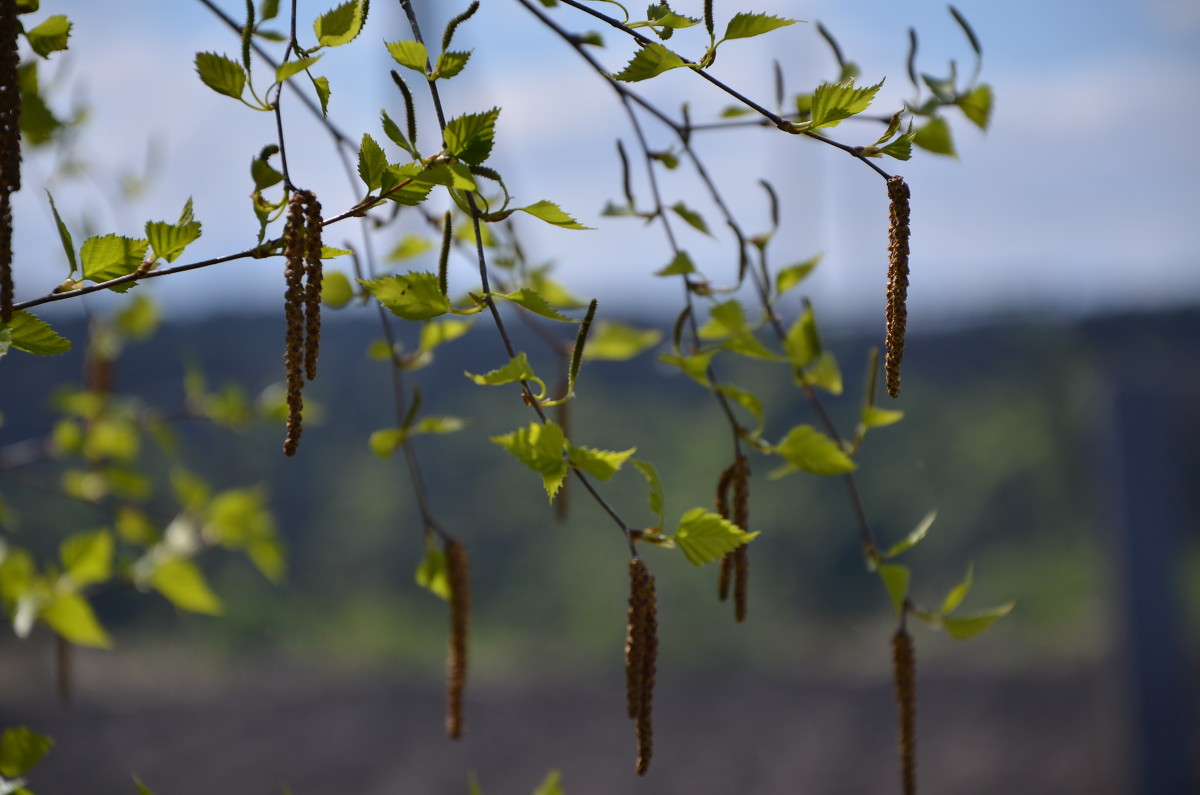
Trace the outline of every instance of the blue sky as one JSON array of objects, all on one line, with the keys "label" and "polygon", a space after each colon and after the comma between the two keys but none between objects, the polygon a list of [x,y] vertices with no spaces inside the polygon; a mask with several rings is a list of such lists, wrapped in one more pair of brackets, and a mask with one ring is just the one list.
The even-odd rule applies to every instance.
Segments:
[{"label": "blue sky", "polygon": [[[1032,3],[963,0],[957,5],[978,31],[984,50],[983,78],[997,93],[993,124],[987,135],[956,118],[957,161],[920,153],[910,163],[884,165],[906,176],[913,191],[913,318],[971,318],[982,312],[1061,311],[1073,315],[1111,308],[1190,304],[1200,301],[1200,259],[1190,235],[1200,211],[1200,156],[1191,142],[1200,123],[1194,84],[1200,73],[1200,5],[1191,0]],[[173,220],[190,194],[206,234],[186,256],[197,259],[241,249],[254,242],[247,172],[250,157],[273,137],[273,120],[203,88],[191,68],[195,51],[237,52],[237,40],[199,3],[188,0],[43,3],[43,14],[65,12],[76,22],[70,54],[55,55],[48,73],[91,107],[79,150],[90,167],[85,179],[59,180],[46,157],[28,158],[16,212],[18,300],[46,293],[66,275],[41,186],[48,183],[79,243],[88,231],[138,235],[146,219]],[[661,232],[632,221],[600,217],[603,203],[621,194],[614,138],[633,139],[613,94],[514,0],[484,0],[480,14],[461,29],[455,45],[476,49],[470,67],[444,89],[450,115],[502,106],[493,164],[503,172],[520,205],[551,198],[598,231],[569,232],[527,223],[526,242],[534,257],[558,261],[560,279],[608,308],[623,303],[676,307],[679,285],[648,275],[671,258]],[[808,288],[828,317],[873,318],[880,310],[886,261],[886,200],[881,179],[840,152],[806,140],[762,130],[708,135],[699,144],[749,232],[764,228],[766,208],[755,180],[766,175],[782,193],[785,226],[772,257],[778,266],[824,252],[826,256]],[[969,72],[971,53],[943,3],[882,0],[718,2],[717,20],[743,9],[824,22],[871,83],[888,78],[874,108],[888,113],[912,93],[903,69],[909,24],[921,34],[921,70],[939,74],[951,57]],[[382,41],[408,37],[395,4],[376,0],[363,40],[327,55],[321,66],[334,87],[331,116],[352,137],[378,132],[379,108],[399,109]],[[808,90],[837,72],[813,25],[801,23],[756,40],[727,43],[713,73],[769,104],[771,61],[782,62],[789,92]],[[282,290],[279,262],[243,261],[157,282],[154,292],[180,313],[275,305]],[[324,133],[292,102],[290,149],[298,180],[315,188],[328,210],[347,207],[354,199]],[[682,70],[638,87],[673,110],[684,95],[698,120],[728,104],[711,87]],[[685,228],[681,241],[717,283],[729,279],[730,235],[718,231],[717,246]],[[118,178],[143,169],[148,145],[155,154],[153,179],[132,207],[115,200]],[[692,180],[674,173],[663,180],[668,203],[683,197],[715,222]],[[617,69],[633,50],[615,31],[606,33],[605,64]],[[571,30],[596,28],[573,9],[558,7],[553,15]],[[872,129],[844,124],[834,132],[849,143],[870,143]],[[470,263],[460,262],[450,275],[461,290],[473,288]],[[437,2],[431,39],[460,4]],[[308,20],[334,3],[300,0],[301,17]],[[355,240],[359,232],[343,224],[328,241]],[[677,11],[698,14],[701,3],[680,1]],[[243,4],[224,0],[221,5],[238,16]],[[686,52],[693,40],[680,36],[672,42]],[[650,125],[656,145],[670,139]]]}]

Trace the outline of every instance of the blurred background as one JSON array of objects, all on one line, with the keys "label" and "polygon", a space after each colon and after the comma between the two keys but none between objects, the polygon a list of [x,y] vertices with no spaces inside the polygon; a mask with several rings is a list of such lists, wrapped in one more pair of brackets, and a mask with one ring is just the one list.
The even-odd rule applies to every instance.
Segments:
[{"label": "blurred background", "polygon": [[[219,619],[180,613],[157,596],[114,592],[94,599],[117,648],[75,653],[72,704],[55,704],[54,641],[43,628],[25,642],[0,637],[0,722],[52,733],[59,743],[31,778],[37,792],[132,792],[131,772],[160,794],[239,791],[460,793],[473,770],[486,793],[528,792],[553,767],[568,793],[884,792],[897,788],[887,595],[862,565],[850,506],[839,483],[806,476],[767,480],[768,461],[754,462],[750,620],[741,626],[715,598],[715,572],[648,550],[659,583],[661,646],[655,761],[645,781],[633,776],[633,732],[623,715],[624,541],[594,504],[571,492],[567,519],[556,521],[537,479],[486,439],[530,421],[517,396],[470,386],[460,374],[495,369],[505,358],[494,332],[482,325],[414,375],[432,412],[469,418],[466,431],[417,443],[435,513],[471,550],[474,604],[466,738],[453,745],[440,734],[446,607],[412,580],[424,548],[403,462],[371,454],[369,432],[394,424],[388,367],[366,354],[381,332],[373,312],[354,307],[327,313],[320,375],[305,395],[322,409],[293,461],[280,455],[281,425],[255,421],[233,430],[186,422],[177,427],[186,466],[220,489],[262,484],[288,551],[288,580],[273,587],[244,558],[214,554],[204,568],[226,608]],[[1016,599],[1016,610],[981,637],[962,644],[918,627],[920,771],[925,792],[1170,793],[1193,791],[1198,780],[1196,675],[1200,629],[1200,263],[1186,231],[1200,209],[1197,151],[1184,143],[1200,119],[1186,91],[1200,64],[1200,9],[1186,1],[1009,4],[958,3],[979,35],[996,106],[988,133],[956,123],[957,160],[921,152],[898,168],[913,188],[913,270],[901,424],[872,432],[862,455],[860,489],[877,535],[898,541],[932,508],[939,512],[930,537],[910,554],[917,599],[933,604],[974,565],[971,610]],[[70,149],[28,155],[14,211],[18,301],[46,293],[67,274],[42,185],[76,233],[139,234],[146,218],[173,220],[189,195],[205,228],[188,261],[246,248],[257,230],[246,203],[249,159],[273,137],[274,121],[205,90],[193,74],[191,52],[237,52],[237,38],[200,4],[127,2],[56,7],[75,21],[70,50],[43,67],[87,117]],[[557,262],[555,276],[580,296],[600,298],[601,316],[668,331],[680,304],[679,284],[649,276],[671,258],[659,229],[600,214],[622,191],[614,139],[633,139],[611,92],[517,3],[486,2],[455,43],[477,49],[467,73],[445,87],[452,114],[502,106],[494,160],[520,205],[548,198],[597,231],[568,232],[533,223],[519,227],[530,260]],[[887,205],[878,177],[831,148],[758,129],[707,133],[698,144],[748,232],[769,227],[767,200],[755,180],[768,175],[780,195],[785,223],[771,251],[778,265],[825,255],[800,292],[812,298],[846,378],[845,397],[828,401],[836,422],[853,427],[868,347],[881,344]],[[164,326],[117,361],[115,387],[169,414],[186,404],[185,372],[202,372],[213,392],[234,383],[250,403],[282,378],[279,262],[237,262],[139,286],[159,303]],[[663,476],[669,516],[706,504],[729,454],[718,409],[700,388],[658,364],[654,350],[630,362],[587,364],[573,408],[574,439],[655,461]],[[942,3],[763,3],[752,8],[824,23],[869,84],[888,77],[875,107],[882,112],[913,96],[904,71],[910,24],[920,32],[919,71],[945,76],[950,58],[969,73],[971,50]],[[122,306],[120,296],[93,296],[36,310],[78,348],[52,360],[10,352],[0,364],[0,453],[52,432],[55,389],[80,382],[86,312],[101,316]],[[789,95],[837,77],[837,65],[811,23],[723,49],[716,75],[771,97],[771,60],[780,61]],[[96,513],[52,496],[61,463],[0,468],[10,539],[51,553],[63,534],[96,525]],[[330,115],[355,140],[401,106],[382,46],[329,53],[321,64],[334,89]],[[292,173],[333,209],[355,201],[325,133],[293,103]],[[721,373],[764,397],[771,440],[811,414],[785,372],[729,360]],[[727,103],[684,73],[644,86],[672,110],[687,96],[693,119],[713,118]],[[716,244],[685,229],[683,243],[716,282],[728,281],[732,236],[718,230]],[[651,521],[639,475],[623,472],[604,493],[638,521]],[[397,7],[374,3],[365,36],[377,42],[408,37]],[[402,217],[375,239],[381,253],[424,224]],[[631,54],[616,32],[606,33],[605,65],[616,71]],[[663,193],[693,201],[696,185],[672,171]],[[451,283],[472,290],[472,262],[454,258]],[[458,8],[438,6],[425,21],[429,40]],[[841,125],[838,140],[870,144],[877,132]],[[573,31],[596,27],[562,6],[552,13]],[[394,267],[434,268],[435,251]],[[521,328],[517,344],[536,353],[542,342]],[[361,231],[338,225],[348,244],[361,249]],[[301,1],[302,18],[326,8]]]}]

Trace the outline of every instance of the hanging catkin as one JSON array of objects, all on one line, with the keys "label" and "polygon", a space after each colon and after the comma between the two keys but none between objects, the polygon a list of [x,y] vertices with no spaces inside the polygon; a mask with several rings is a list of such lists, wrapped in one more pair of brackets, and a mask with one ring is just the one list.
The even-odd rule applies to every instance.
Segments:
[{"label": "hanging catkin", "polygon": [[447,573],[450,589],[450,634],[447,664],[447,709],[446,728],[450,738],[457,739],[461,736],[463,728],[463,694],[467,677],[468,655],[468,635],[470,607],[469,564],[464,546],[457,539],[446,542],[444,549],[446,556]]},{"label": "hanging catkin", "polygon": [[[716,511],[722,518],[730,520],[729,493],[735,472],[736,464],[725,469],[719,478],[716,490]],[[734,567],[734,560],[729,553],[721,557],[718,584],[718,596],[720,601],[725,602],[729,597]]]},{"label": "hanging catkin", "polygon": [[639,558],[630,562],[631,584],[627,623],[626,655],[627,711],[636,726],[637,750],[636,768],[639,775],[644,775],[648,769],[652,753],[652,699],[656,673],[657,645],[657,621],[654,577]]},{"label": "hanging catkin", "polygon": [[898,397],[900,386],[900,369],[904,351],[905,331],[907,316],[906,304],[909,279],[910,191],[902,176],[893,176],[887,181],[890,204],[888,281],[886,297],[885,383],[888,394],[893,398]]},{"label": "hanging catkin", "polygon": [[285,361],[288,416],[283,448],[286,455],[293,456],[297,450],[302,430],[304,366],[305,312],[306,297],[303,283],[305,268],[305,225],[304,196],[296,191],[290,199],[283,239],[286,262],[285,271]]},{"label": "hanging catkin", "polygon": [[915,721],[916,699],[916,681],[914,648],[911,636],[902,628],[894,634],[892,642],[895,694],[899,716],[899,750],[901,769],[902,790],[905,795],[916,795],[916,725]]},{"label": "hanging catkin", "polygon": [[[749,482],[750,472],[748,459],[740,454],[734,463],[733,490],[733,515],[732,520],[742,531],[749,532]],[[742,544],[726,557],[732,555],[733,559],[735,620],[740,623],[745,620],[747,613],[748,591],[748,545]]]},{"label": "hanging catkin", "polygon": [[10,323],[14,298],[12,267],[12,231],[11,194],[20,189],[20,120],[21,104],[18,69],[19,62],[18,41],[20,26],[17,20],[16,0],[0,0],[0,323]]},{"label": "hanging catkin", "polygon": [[321,205],[314,194],[308,191],[302,193],[305,203],[305,267],[304,272],[306,281],[305,294],[305,377],[310,381],[316,378],[321,326],[321,297],[323,278],[321,254],[322,250],[322,228]]}]

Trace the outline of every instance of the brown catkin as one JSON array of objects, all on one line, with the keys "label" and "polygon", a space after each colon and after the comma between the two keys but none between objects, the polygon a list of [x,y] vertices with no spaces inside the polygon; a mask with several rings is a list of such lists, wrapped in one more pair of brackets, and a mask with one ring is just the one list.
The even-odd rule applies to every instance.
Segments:
[{"label": "brown catkin", "polygon": [[302,431],[302,425],[304,369],[305,297],[303,282],[305,265],[304,216],[304,197],[297,191],[290,199],[283,239],[286,262],[285,273],[286,288],[285,295],[285,318],[286,326],[284,359],[285,363],[288,416],[283,448],[286,455],[292,456],[296,453]]},{"label": "brown catkin", "polygon": [[644,775],[648,768],[652,754],[652,698],[656,675],[657,643],[657,621],[654,577],[639,558],[630,562],[631,584],[627,626],[626,651],[627,711],[636,726],[637,748],[636,768],[639,775]]},{"label": "brown catkin", "polygon": [[[723,518],[730,519],[729,496],[730,487],[734,477],[736,467],[736,463],[723,471],[719,479],[716,491],[716,512]],[[734,565],[731,555],[727,554],[722,557],[720,564],[718,583],[718,596],[720,601],[726,601],[729,597]]]},{"label": "brown catkin", "polygon": [[[748,459],[744,456],[739,455],[734,464],[733,490],[734,500],[732,521],[742,530],[748,532],[749,526],[749,482],[750,472]],[[725,556],[733,559],[735,620],[740,623],[745,620],[747,612],[748,586],[748,547],[744,544]]]},{"label": "brown catkin", "polygon": [[902,176],[893,176],[887,181],[890,204],[888,285],[886,296],[885,383],[888,394],[893,398],[898,397],[900,386],[900,369],[904,351],[905,331],[907,316],[906,304],[909,279],[910,191]]},{"label": "brown catkin", "polygon": [[322,258],[322,228],[321,205],[314,194],[309,191],[304,191],[305,213],[305,323],[304,361],[306,378],[311,381],[316,378],[321,328],[321,297],[323,281]]},{"label": "brown catkin", "polygon": [[16,0],[0,0],[0,323],[10,323],[14,301],[14,290],[12,274],[12,229],[11,194],[20,189],[20,121],[21,103],[18,68],[19,64],[18,43],[20,25],[17,19]]},{"label": "brown catkin", "polygon": [[464,546],[457,539],[446,542],[444,549],[446,556],[447,572],[450,588],[450,634],[447,664],[447,708],[446,727],[448,736],[453,739],[460,739],[463,728],[463,695],[467,677],[468,659],[468,635],[470,606],[469,563]]},{"label": "brown catkin", "polygon": [[893,635],[892,644],[895,693],[899,716],[899,749],[901,769],[902,790],[905,795],[916,795],[916,725],[915,721],[916,699],[916,680],[914,647],[911,637],[905,629],[900,629]]}]

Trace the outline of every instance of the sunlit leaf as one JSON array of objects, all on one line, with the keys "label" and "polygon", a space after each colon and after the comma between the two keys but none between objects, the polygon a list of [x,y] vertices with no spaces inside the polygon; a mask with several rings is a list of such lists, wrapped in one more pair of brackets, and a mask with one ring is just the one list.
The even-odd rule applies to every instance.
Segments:
[{"label": "sunlit leaf", "polygon": [[686,222],[694,228],[707,235],[711,235],[709,228],[701,215],[687,207],[683,202],[678,202],[670,207],[675,212]]},{"label": "sunlit leaf", "polygon": [[884,427],[895,423],[901,420],[904,416],[904,412],[900,410],[883,409],[875,406],[868,406],[863,409],[860,416],[860,420],[865,428],[871,428]]},{"label": "sunlit leaf", "polygon": [[425,555],[418,567],[415,576],[415,582],[443,600],[449,600],[451,596],[451,589],[445,552],[439,545],[430,540],[426,545]]},{"label": "sunlit leaf", "polygon": [[27,39],[35,53],[42,57],[48,57],[50,53],[67,49],[72,24],[65,15],[55,15],[49,17],[39,24],[26,32]]},{"label": "sunlit leaf", "polygon": [[414,40],[386,43],[386,48],[396,62],[405,67],[424,74],[429,55],[424,45]]},{"label": "sunlit leaf", "polygon": [[463,52],[447,51],[439,55],[435,66],[434,77],[447,79],[457,75],[464,69],[472,52]]},{"label": "sunlit leaf", "polygon": [[716,352],[715,349],[691,355],[665,354],[659,357],[660,361],[677,367],[694,380],[706,387],[710,386],[708,371],[710,363]]},{"label": "sunlit leaf", "polygon": [[581,224],[561,209],[558,205],[546,200],[542,200],[526,207],[516,208],[517,211],[525,212],[546,222],[564,229],[587,230],[592,228]]},{"label": "sunlit leaf", "polygon": [[484,162],[491,153],[494,141],[495,124],[501,108],[494,108],[483,113],[465,114],[447,121],[445,132],[445,141],[448,154],[473,165],[478,165]]},{"label": "sunlit leaf", "polygon": [[347,275],[339,271],[327,271],[323,274],[322,285],[322,303],[331,308],[337,309],[345,306],[353,299],[354,295],[353,287]]},{"label": "sunlit leaf", "polygon": [[568,445],[568,460],[572,466],[596,477],[601,480],[609,480],[636,451],[636,447],[621,451],[599,450],[583,446]]},{"label": "sunlit leaf", "polygon": [[993,103],[993,93],[991,87],[986,84],[981,84],[966,94],[959,97],[957,103],[964,114],[981,129],[988,129]]},{"label": "sunlit leaf", "polygon": [[785,438],[773,448],[773,452],[780,455],[788,464],[770,473],[769,477],[778,478],[796,471],[805,471],[816,475],[829,476],[848,473],[856,469],[855,463],[834,440],[809,425],[800,425],[791,429]]},{"label": "sunlit leaf", "polygon": [[836,126],[843,120],[866,110],[883,84],[883,80],[873,86],[857,88],[854,84],[854,79],[839,83],[823,83],[813,92],[811,114],[811,129]]},{"label": "sunlit leaf", "polygon": [[762,13],[755,13],[739,12],[733,17],[728,24],[722,40],[727,40],[757,36],[782,27],[795,24],[797,20],[777,17]]},{"label": "sunlit leaf", "polygon": [[746,532],[733,523],[717,514],[702,508],[693,508],[684,514],[680,521],[680,525],[673,537],[679,548],[688,560],[695,565],[703,565],[718,560],[726,554],[758,536],[758,532]]},{"label": "sunlit leaf", "polygon": [[[149,246],[149,240],[129,238],[113,234],[89,237],[83,244],[81,248],[82,279],[103,282],[132,273],[142,264]],[[115,288],[119,293],[130,288],[133,283],[126,283]]]},{"label": "sunlit leaf", "polygon": [[695,267],[686,251],[680,250],[666,267],[655,272],[655,276],[665,276],[689,274],[696,271]]},{"label": "sunlit leaf", "polygon": [[659,519],[655,529],[661,530],[665,521],[665,496],[657,470],[652,463],[644,461],[634,460],[630,462],[643,476],[647,482],[649,510]]},{"label": "sunlit leaf", "polygon": [[[0,325],[0,329],[7,330],[11,347],[24,352],[40,356],[53,356],[68,352],[71,348],[71,342],[55,333],[48,324],[26,311],[18,310],[13,312],[9,324]],[[0,346],[0,355],[4,354],[4,348]]]},{"label": "sunlit leaf", "polygon": [[179,559],[171,559],[157,564],[151,574],[149,584],[180,609],[201,614],[219,615],[222,611],[221,600],[212,592],[199,568],[189,560]]},{"label": "sunlit leaf", "polygon": [[13,779],[30,771],[54,745],[54,741],[51,737],[38,734],[23,726],[19,727],[6,728],[0,736],[0,775],[7,779]]},{"label": "sunlit leaf", "polygon": [[553,769],[531,795],[564,795],[564,791],[561,787],[559,771]]},{"label": "sunlit leaf", "polygon": [[465,335],[473,325],[473,320],[462,320],[454,318],[427,322],[422,327],[420,335],[419,350],[426,352],[432,351],[441,345],[451,342]]},{"label": "sunlit leaf", "polygon": [[905,566],[898,564],[882,564],[877,567],[876,572],[880,577],[887,591],[897,615],[902,613],[908,594],[909,584],[911,577],[911,571]]},{"label": "sunlit leaf", "polygon": [[411,272],[406,274],[382,277],[372,280],[358,280],[364,287],[391,312],[406,320],[426,320],[448,313],[451,308],[449,301],[439,290],[438,277],[434,274],[426,272]]},{"label": "sunlit leaf", "polygon": [[363,4],[357,0],[350,0],[320,16],[314,22],[314,32],[320,45],[334,47],[347,44],[360,34],[365,18]]},{"label": "sunlit leaf", "polygon": [[298,73],[307,69],[321,59],[322,55],[313,57],[303,58],[282,64],[277,68],[275,78],[276,82],[281,83]]},{"label": "sunlit leaf", "polygon": [[972,587],[973,583],[973,566],[969,564],[964,579],[948,592],[938,612],[944,616],[954,611],[960,606]]},{"label": "sunlit leaf", "polygon": [[369,190],[373,190],[380,187],[383,174],[388,165],[387,158],[379,144],[368,134],[364,134],[362,140],[359,151],[358,168],[358,174]]},{"label": "sunlit leaf", "polygon": [[906,538],[889,548],[884,554],[884,558],[892,558],[908,550],[924,539],[937,517],[937,510],[929,512]]},{"label": "sunlit leaf", "polygon": [[164,259],[169,263],[175,261],[190,244],[201,236],[201,224],[193,219],[192,198],[189,197],[181,213],[180,219],[174,224],[166,222],[147,222],[145,229],[148,242],[153,251],[153,260]]},{"label": "sunlit leaf", "polygon": [[793,323],[785,337],[784,344],[784,349],[789,359],[795,366],[803,368],[809,366],[822,352],[823,348],[815,319],[815,315],[811,306],[807,306],[801,316]]},{"label": "sunlit leaf", "polygon": [[758,423],[757,432],[762,432],[764,425],[764,418],[761,400],[750,391],[728,383],[717,385],[717,391],[740,405],[751,413]]},{"label": "sunlit leaf", "polygon": [[965,615],[953,616],[946,616],[941,619],[941,625],[951,637],[957,640],[965,640],[975,636],[985,631],[1000,618],[1008,614],[1015,606],[1015,602],[1011,602],[986,610]]},{"label": "sunlit leaf", "polygon": [[913,141],[916,145],[933,153],[957,157],[953,144],[950,128],[946,120],[940,117],[934,117],[914,132]]},{"label": "sunlit leaf", "polygon": [[503,299],[519,305],[533,313],[551,320],[566,322],[576,322],[571,319],[559,313],[537,293],[526,287],[510,293],[494,293],[493,297]]},{"label": "sunlit leaf", "polygon": [[843,390],[842,376],[835,357],[830,351],[825,350],[804,370],[805,378],[810,385],[824,390],[834,395],[840,395]]},{"label": "sunlit leaf", "polygon": [[622,323],[610,321],[598,321],[593,326],[589,340],[583,352],[583,359],[588,360],[604,360],[621,361],[630,359],[660,343],[663,334],[655,329],[638,329]]},{"label": "sunlit leaf", "polygon": [[96,618],[89,602],[77,592],[55,593],[42,608],[38,616],[42,620],[67,641],[80,646],[106,649],[111,647],[111,639]]},{"label": "sunlit leaf", "polygon": [[783,268],[776,275],[776,293],[781,295],[796,286],[806,278],[820,262],[821,254],[803,262]]},{"label": "sunlit leaf", "polygon": [[535,423],[508,434],[491,437],[491,441],[508,451],[523,464],[541,475],[546,493],[552,502],[568,471],[568,466],[563,454],[566,442],[562,429],[552,421],[545,423]]},{"label": "sunlit leaf", "polygon": [[630,62],[621,72],[611,75],[614,79],[627,82],[635,82],[651,78],[668,70],[684,66],[685,62],[679,56],[659,43],[650,43],[638,50]]},{"label": "sunlit leaf", "polygon": [[105,529],[92,532],[77,533],[70,536],[60,546],[60,560],[66,574],[77,589],[81,589],[89,585],[107,580],[111,576],[114,544],[112,535]]},{"label": "sunlit leaf", "polygon": [[246,76],[242,65],[237,61],[216,53],[200,52],[195,57],[195,68],[201,80],[216,92],[240,100],[245,86]]}]

